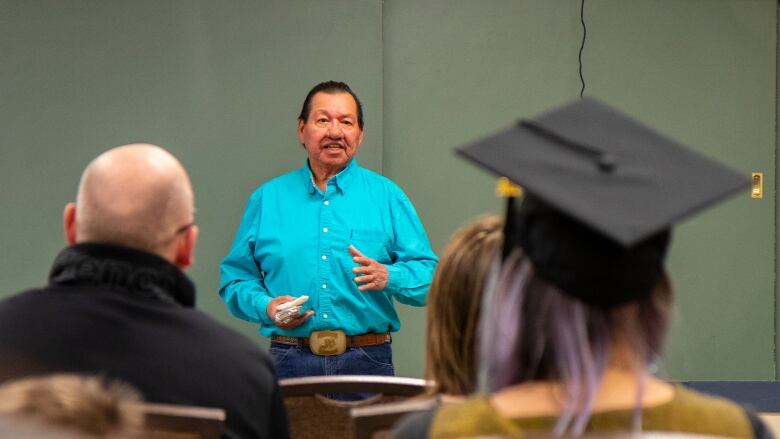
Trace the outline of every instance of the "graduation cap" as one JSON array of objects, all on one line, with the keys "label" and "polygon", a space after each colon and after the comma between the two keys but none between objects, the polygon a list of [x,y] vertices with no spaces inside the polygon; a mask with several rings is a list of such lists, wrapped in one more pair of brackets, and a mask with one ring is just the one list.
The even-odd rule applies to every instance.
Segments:
[{"label": "graduation cap", "polygon": [[749,186],[747,177],[674,141],[623,113],[593,98],[583,98],[534,118],[521,120],[516,125],[458,149],[461,156],[523,187],[525,194],[521,203],[509,197],[505,234],[504,257],[519,246],[533,263],[537,274],[569,294],[598,306],[614,306],[644,297],[654,288],[660,278],[673,224]]}]

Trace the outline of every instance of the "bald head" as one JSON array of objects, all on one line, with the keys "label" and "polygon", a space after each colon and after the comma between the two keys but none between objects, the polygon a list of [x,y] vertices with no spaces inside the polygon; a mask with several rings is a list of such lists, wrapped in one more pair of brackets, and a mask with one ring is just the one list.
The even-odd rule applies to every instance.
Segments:
[{"label": "bald head", "polygon": [[193,222],[194,208],[193,194],[189,178],[184,168],[175,157],[160,147],[146,144],[133,144],[114,148],[100,155],[89,164],[82,175],[75,207],[75,242],[95,242],[121,245],[164,255],[185,226]]}]

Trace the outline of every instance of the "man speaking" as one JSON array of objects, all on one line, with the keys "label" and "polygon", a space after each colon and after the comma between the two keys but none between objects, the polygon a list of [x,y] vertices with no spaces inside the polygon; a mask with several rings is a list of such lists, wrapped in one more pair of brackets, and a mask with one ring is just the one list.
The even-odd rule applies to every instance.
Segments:
[{"label": "man speaking", "polygon": [[363,141],[363,111],[359,100],[346,83],[328,81],[317,85],[307,94],[298,120],[297,135],[308,156],[304,167],[267,181],[251,195],[231,250],[222,262],[220,295],[234,316],[259,324],[260,334],[271,338],[271,351],[280,378],[303,376],[349,374],[394,375],[390,334],[401,327],[392,299],[408,305],[423,306],[437,258],[432,251],[422,225],[411,203],[401,189],[390,180],[360,166],[354,156]]}]

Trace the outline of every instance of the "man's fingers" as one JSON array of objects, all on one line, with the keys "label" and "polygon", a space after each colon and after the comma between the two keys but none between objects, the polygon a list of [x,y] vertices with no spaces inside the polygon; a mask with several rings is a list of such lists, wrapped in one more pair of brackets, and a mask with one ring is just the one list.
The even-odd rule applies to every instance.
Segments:
[{"label": "man's fingers", "polygon": [[376,279],[374,275],[362,275],[364,276],[359,276],[354,279],[356,283],[361,283],[372,282]]},{"label": "man's fingers", "polygon": [[351,256],[352,255],[354,257],[364,257],[364,256],[357,248],[352,245],[349,245],[348,250]]},{"label": "man's fingers", "polygon": [[293,326],[290,327],[296,327],[300,325],[310,318],[314,313],[314,310],[310,310],[305,313],[299,317],[291,321],[289,324]]},{"label": "man's fingers", "polygon": [[313,315],[314,315],[314,311],[313,310],[309,310],[299,317],[294,320],[294,322],[296,322],[299,324],[303,323]]},{"label": "man's fingers", "polygon": [[277,311],[277,307],[282,303],[290,301],[296,299],[291,296],[279,296],[272,299],[268,304],[266,309],[266,313],[271,320],[275,320],[275,315]]},{"label": "man's fingers", "polygon": [[352,271],[354,272],[352,273],[363,274],[371,274],[375,272],[376,271],[373,267],[369,266],[360,266],[358,267],[354,267]]},{"label": "man's fingers", "polygon": [[310,310],[284,325],[277,325],[280,327],[286,329],[291,329],[301,325],[307,320],[314,314],[314,310]]},{"label": "man's fingers", "polygon": [[353,257],[353,261],[363,266],[367,266],[372,264],[374,261],[371,259],[366,257],[360,256],[355,256],[357,257]]},{"label": "man's fingers", "polygon": [[366,291],[379,290],[381,289],[375,281],[373,281],[366,284],[359,286],[358,289],[360,291]]},{"label": "man's fingers", "polygon": [[376,290],[383,290],[387,282],[387,269],[383,265],[372,259],[365,257],[355,246],[349,245],[349,252],[353,257],[353,261],[361,265],[353,268],[353,273],[359,275],[353,279],[358,285],[358,291]]}]

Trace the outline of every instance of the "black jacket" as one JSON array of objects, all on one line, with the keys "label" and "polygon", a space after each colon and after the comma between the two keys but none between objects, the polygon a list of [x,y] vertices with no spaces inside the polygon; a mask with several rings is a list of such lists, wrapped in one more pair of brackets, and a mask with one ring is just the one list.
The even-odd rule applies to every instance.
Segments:
[{"label": "black jacket", "polygon": [[99,374],[129,382],[141,391],[147,401],[224,408],[227,414],[225,438],[288,438],[287,418],[274,370],[269,356],[250,340],[194,308],[195,292],[193,284],[176,266],[155,255],[127,248],[97,244],[79,244],[64,249],[55,260],[47,287],[23,292],[0,302],[0,381],[36,374],[58,372]]}]

